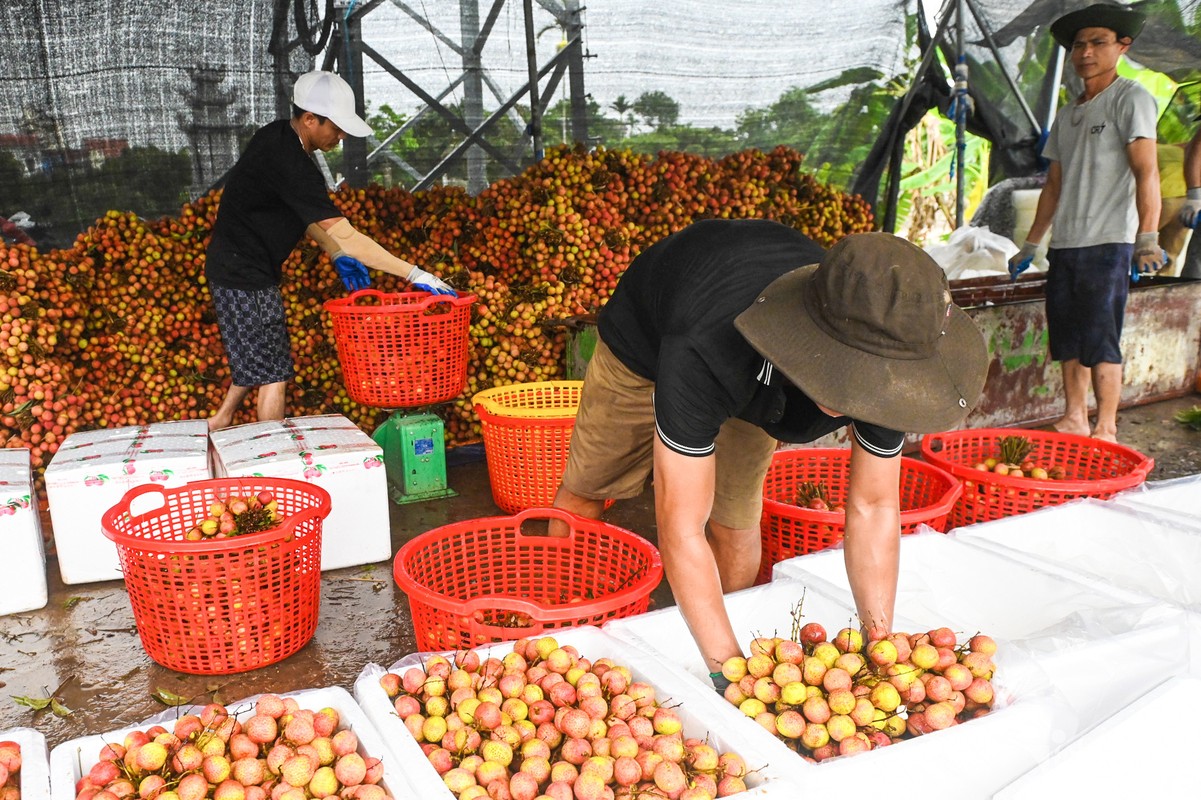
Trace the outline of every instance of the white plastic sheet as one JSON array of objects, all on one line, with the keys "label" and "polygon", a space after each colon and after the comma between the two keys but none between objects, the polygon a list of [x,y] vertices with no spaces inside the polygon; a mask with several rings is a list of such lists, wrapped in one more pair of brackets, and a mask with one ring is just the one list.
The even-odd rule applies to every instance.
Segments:
[{"label": "white plastic sheet", "polygon": [[953,280],[995,276],[1008,273],[1008,259],[1018,252],[1018,247],[1007,237],[991,232],[987,226],[964,225],[951,233],[946,243],[929,246],[926,249],[931,258],[943,268],[948,280]]},{"label": "white plastic sheet", "polygon": [[50,796],[50,784],[49,761],[46,740],[41,732],[24,726],[0,731],[0,741],[14,741],[20,746],[21,752],[20,793],[21,800],[48,800]]},{"label": "white plastic sheet", "polygon": [[1117,505],[1162,515],[1165,520],[1177,526],[1201,531],[1201,474],[1164,481],[1149,482],[1114,496],[1110,501]]},{"label": "white plastic sheet", "polygon": [[[341,727],[351,729],[358,737],[360,754],[381,759],[385,768],[381,785],[394,800],[423,800],[423,796],[415,793],[389,752],[380,734],[348,692],[340,686],[281,693],[279,697],[294,697],[300,707],[316,711],[330,706],[339,712]],[[119,742],[132,730],[144,730],[155,725],[162,725],[169,729],[176,719],[186,713],[197,713],[202,706],[183,706],[166,710],[145,720],[141,724],[106,733],[77,738],[59,745],[50,752],[50,800],[74,800],[76,783],[97,760],[100,750],[106,743]],[[233,703],[225,704],[231,715],[242,720],[254,714],[254,704],[261,695],[255,695]]]},{"label": "white plastic sheet", "polygon": [[[1167,676],[1186,673],[1189,667],[1188,617],[1182,610],[1142,593],[1127,590],[1029,558],[1016,558],[928,530],[902,538],[897,606],[898,618],[915,618],[923,630],[944,624],[968,637],[978,631],[1010,642],[1030,658],[1074,708],[1083,727],[1090,726],[1127,703]],[[807,581],[852,601],[840,550],[829,550],[777,563],[774,574]],[[1044,511],[979,525],[978,530],[1004,522],[1020,527]]]},{"label": "white plastic sheet", "polygon": [[1195,762],[1201,747],[1201,728],[1191,723],[1201,715],[1201,679],[1174,677],[1165,681],[1094,728],[1083,733],[1052,757],[993,795],[995,800],[1024,800],[1028,798],[1111,797],[1195,797],[1198,792]]},{"label": "white plastic sheet", "polygon": [[[721,752],[732,751],[742,756],[751,772],[746,777],[748,791],[737,795],[748,799],[793,800],[798,796],[798,788],[788,777],[773,748],[763,748],[764,739],[785,749],[757,725],[714,693],[690,680],[681,672],[597,628],[581,627],[550,632],[561,645],[574,645],[583,656],[593,661],[604,656],[629,668],[634,679],[655,686],[657,700],[673,707],[680,717],[685,737],[705,738]],[[421,800],[454,800],[454,796],[447,788],[399,717],[379,682],[385,671],[401,674],[410,667],[420,666],[430,653],[414,653],[385,668],[371,663],[362,670],[354,686],[355,696],[363,710],[379,729]],[[483,660],[494,655],[499,658],[512,651],[512,642],[476,648]]]},{"label": "white plastic sheet", "polygon": [[[949,729],[858,755],[814,764],[806,762],[753,722],[751,732],[764,752],[774,754],[772,765],[787,768],[807,794],[816,791],[836,793],[850,786],[862,787],[866,775],[936,774],[949,785],[973,787],[969,796],[978,796],[1001,786],[1034,766],[1063,744],[1078,730],[1077,716],[1034,659],[1007,641],[998,640],[996,686],[998,701],[992,714]],[[790,635],[792,608],[804,596],[804,621],[818,621],[832,637],[841,626],[859,627],[849,597],[840,598],[818,582],[780,578],[766,585],[727,595],[724,601],[736,634],[744,644],[757,635]],[[609,622],[604,630],[669,663],[679,664],[706,687],[710,685],[706,670],[677,607]],[[896,630],[927,630],[910,619],[897,618]]]}]

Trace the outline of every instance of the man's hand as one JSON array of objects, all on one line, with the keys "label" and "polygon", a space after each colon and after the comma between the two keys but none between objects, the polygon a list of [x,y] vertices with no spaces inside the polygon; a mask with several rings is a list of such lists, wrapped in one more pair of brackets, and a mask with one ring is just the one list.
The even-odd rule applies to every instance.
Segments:
[{"label": "man's hand", "polygon": [[355,291],[368,288],[370,284],[370,279],[366,267],[358,260],[349,256],[341,255],[334,258],[334,264],[344,284],[348,291]]},{"label": "man's hand", "polygon": [[1008,269],[1011,281],[1016,281],[1019,275],[1030,267],[1036,254],[1038,244],[1031,242],[1027,240],[1022,246],[1018,253],[1009,259],[1008,265]]},{"label": "man's hand", "polygon": [[445,282],[430,273],[425,271],[418,267],[414,267],[407,279],[413,288],[435,294],[457,297],[457,293]]},{"label": "man's hand", "polygon": [[1180,209],[1178,218],[1181,224],[1189,228],[1195,228],[1198,220],[1198,212],[1201,212],[1201,187],[1188,189],[1186,201]]},{"label": "man's hand", "polygon": [[1165,253],[1158,243],[1158,232],[1138,233],[1134,247],[1133,262],[1139,274],[1148,275],[1157,272],[1167,264],[1167,258]]}]

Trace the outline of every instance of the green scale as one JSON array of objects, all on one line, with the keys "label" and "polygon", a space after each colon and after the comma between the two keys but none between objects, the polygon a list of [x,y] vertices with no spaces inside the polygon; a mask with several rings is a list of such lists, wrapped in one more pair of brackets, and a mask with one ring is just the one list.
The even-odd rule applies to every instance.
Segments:
[{"label": "green scale", "polygon": [[445,449],[445,425],[439,417],[431,413],[407,413],[396,411],[372,433],[372,438],[382,448],[390,499],[397,504],[402,504],[457,495],[448,485]]}]

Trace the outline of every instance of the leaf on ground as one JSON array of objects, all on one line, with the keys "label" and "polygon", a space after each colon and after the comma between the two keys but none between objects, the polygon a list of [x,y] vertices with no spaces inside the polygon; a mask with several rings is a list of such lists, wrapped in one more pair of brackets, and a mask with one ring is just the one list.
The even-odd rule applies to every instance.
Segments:
[{"label": "leaf on ground", "polygon": [[1201,406],[1194,406],[1190,409],[1186,410],[1182,410],[1176,413],[1175,420],[1183,424],[1187,425],[1194,430],[1201,431]]},{"label": "leaf on ground", "polygon": [[36,698],[24,696],[13,696],[13,700],[17,705],[24,706],[37,710],[42,710],[48,707],[51,703],[51,698]]},{"label": "leaf on ground", "polygon": [[63,609],[71,609],[76,605],[84,600],[85,598],[78,596],[72,596],[63,601]]},{"label": "leaf on ground", "polygon": [[67,707],[56,699],[51,699],[50,704],[51,709],[56,716],[63,717],[73,714],[72,710]]},{"label": "leaf on ground", "polygon": [[156,688],[151,694],[152,698],[167,706],[175,707],[188,704],[188,699],[167,690],[160,688]]}]

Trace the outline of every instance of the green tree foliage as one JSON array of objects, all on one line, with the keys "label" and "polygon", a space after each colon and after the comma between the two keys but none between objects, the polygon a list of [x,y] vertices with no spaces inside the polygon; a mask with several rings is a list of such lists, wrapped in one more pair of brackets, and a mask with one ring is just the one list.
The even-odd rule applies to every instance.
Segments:
[{"label": "green tree foliage", "polygon": [[679,103],[663,92],[658,90],[650,92],[644,92],[633,102],[632,107],[633,112],[643,118],[644,122],[654,129],[660,129],[676,125],[679,118],[680,110]]}]

